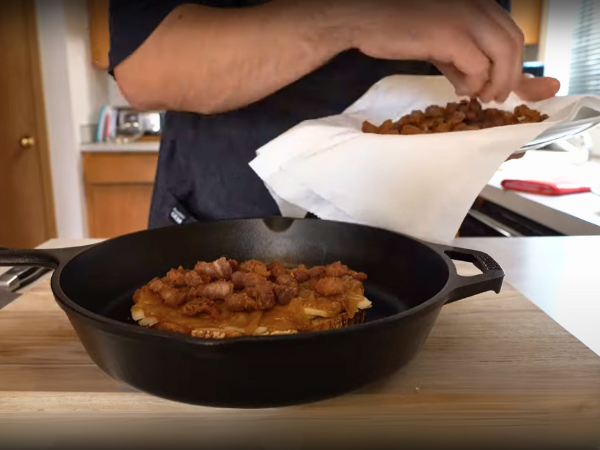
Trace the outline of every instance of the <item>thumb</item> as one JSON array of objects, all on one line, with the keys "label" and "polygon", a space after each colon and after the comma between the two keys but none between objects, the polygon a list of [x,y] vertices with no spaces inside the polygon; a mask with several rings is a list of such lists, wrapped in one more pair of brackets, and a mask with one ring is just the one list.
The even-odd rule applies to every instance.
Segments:
[{"label": "thumb", "polygon": [[554,97],[560,89],[560,83],[557,79],[549,77],[541,77],[537,78],[529,76],[524,76],[519,86],[514,92],[523,100],[529,102],[535,102]]}]

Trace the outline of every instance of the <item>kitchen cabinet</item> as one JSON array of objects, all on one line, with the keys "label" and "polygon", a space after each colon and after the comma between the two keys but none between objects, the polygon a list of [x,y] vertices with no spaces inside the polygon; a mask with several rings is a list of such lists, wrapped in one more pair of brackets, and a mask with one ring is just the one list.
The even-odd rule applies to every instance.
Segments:
[{"label": "kitchen cabinet", "polygon": [[109,65],[110,36],[109,31],[109,0],[88,0],[88,12],[90,36],[90,41],[92,57],[92,62],[95,67],[99,69],[108,69]]},{"label": "kitchen cabinet", "polygon": [[158,153],[124,152],[120,153],[110,152],[90,152],[83,155],[84,178],[89,234],[90,238],[110,238],[146,229],[149,215],[152,194],[158,159]]},{"label": "kitchen cabinet", "polygon": [[523,31],[525,35],[525,45],[539,45],[542,16],[543,0],[516,0],[511,2],[511,9],[513,18]]}]

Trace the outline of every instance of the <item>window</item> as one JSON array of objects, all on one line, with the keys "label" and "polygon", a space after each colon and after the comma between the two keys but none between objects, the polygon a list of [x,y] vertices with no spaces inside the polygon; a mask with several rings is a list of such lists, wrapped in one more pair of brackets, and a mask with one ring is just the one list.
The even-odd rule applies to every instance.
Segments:
[{"label": "window", "polygon": [[582,0],[575,21],[571,51],[569,82],[569,87],[568,91],[569,95],[580,95],[587,94],[600,95],[600,2],[593,0]]}]

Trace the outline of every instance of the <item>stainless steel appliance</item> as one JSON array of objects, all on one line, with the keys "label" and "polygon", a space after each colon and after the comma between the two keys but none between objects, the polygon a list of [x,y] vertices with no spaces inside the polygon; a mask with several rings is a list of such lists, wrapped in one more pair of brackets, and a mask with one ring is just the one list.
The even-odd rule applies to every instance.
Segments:
[{"label": "stainless steel appliance", "polygon": [[163,128],[164,118],[164,113],[159,111],[141,112],[128,108],[119,108],[118,111],[116,133],[116,139],[127,140],[133,141],[145,136],[160,136]]},{"label": "stainless steel appliance", "polygon": [[487,200],[479,198],[475,203],[467,215],[460,229],[459,233],[461,237],[521,237],[562,236],[562,234],[545,226],[513,212]]},{"label": "stainless steel appliance", "polygon": [[18,290],[30,284],[38,279],[50,270],[42,267],[15,267],[0,275],[0,309],[1,309],[19,297]]}]

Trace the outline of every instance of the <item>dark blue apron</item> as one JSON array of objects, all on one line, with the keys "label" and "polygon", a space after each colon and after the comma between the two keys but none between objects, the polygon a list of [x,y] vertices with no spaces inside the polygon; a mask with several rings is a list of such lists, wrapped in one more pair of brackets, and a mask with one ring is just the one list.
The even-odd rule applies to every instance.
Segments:
[{"label": "dark blue apron", "polygon": [[259,148],[302,121],[339,114],[354,102],[379,80],[392,74],[438,74],[430,64],[375,60],[355,51],[348,51],[335,58],[327,65],[265,99],[240,110],[209,116],[187,113],[167,112],[159,159],[159,165],[152,203],[150,222],[150,228],[189,223],[193,221],[264,217],[279,215],[279,209],[261,180],[248,165]]},{"label": "dark blue apron", "polygon": [[[209,116],[187,113],[167,112],[149,224],[151,228],[208,220],[263,217],[279,215],[279,209],[261,180],[248,165],[259,148],[302,121],[339,114],[357,100],[374,84],[385,77],[396,74],[440,75],[438,71],[429,63],[376,60],[352,49],[339,55],[323,67],[265,99],[240,110]],[[266,0],[221,0],[217,1],[197,0],[197,3],[223,7],[250,6]],[[152,7],[170,8],[169,2],[158,2]],[[505,0],[498,2],[509,10],[510,2]]]}]

